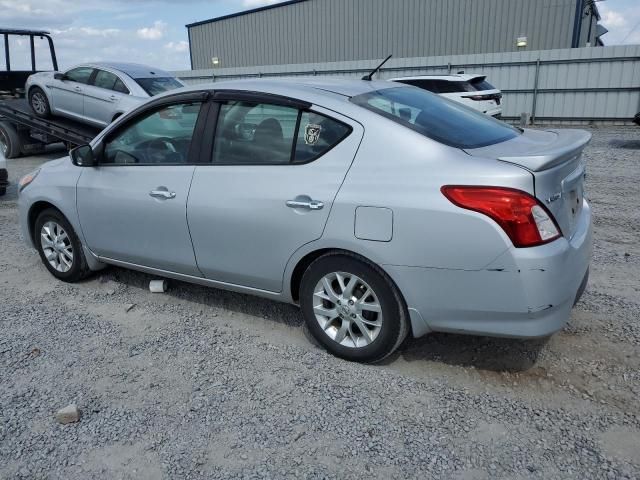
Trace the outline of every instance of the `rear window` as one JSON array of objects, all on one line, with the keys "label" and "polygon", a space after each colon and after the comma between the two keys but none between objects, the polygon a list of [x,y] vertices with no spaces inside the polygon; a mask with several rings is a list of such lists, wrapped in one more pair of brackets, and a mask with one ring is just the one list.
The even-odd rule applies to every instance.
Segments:
[{"label": "rear window", "polygon": [[493,90],[496,88],[488,82],[486,81],[484,77],[480,77],[472,80],[469,82],[473,89],[477,91]]},{"label": "rear window", "polygon": [[502,122],[462,105],[420,89],[408,87],[400,87],[379,90],[353,97],[352,102],[436,141],[453,147],[467,149],[478,148],[506,141],[520,135],[518,130]]},{"label": "rear window", "polygon": [[172,77],[159,77],[155,78],[138,78],[134,80],[142,87],[148,95],[153,96],[172,90],[183,87],[183,85],[176,79]]}]

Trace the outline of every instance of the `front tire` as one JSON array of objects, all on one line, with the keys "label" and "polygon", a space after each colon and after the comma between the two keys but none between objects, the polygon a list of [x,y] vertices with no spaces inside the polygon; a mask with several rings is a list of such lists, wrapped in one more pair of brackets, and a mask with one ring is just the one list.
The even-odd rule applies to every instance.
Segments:
[{"label": "front tire", "polygon": [[46,209],[38,216],[34,225],[34,242],[39,253],[42,261],[51,274],[60,280],[71,283],[81,280],[90,274],[90,270],[87,264],[81,244],[73,228],[62,214],[57,209]]},{"label": "front tire", "polygon": [[29,103],[32,109],[37,116],[43,118],[47,118],[51,116],[51,111],[50,107],[49,102],[45,93],[41,88],[37,87],[32,87],[29,92]]},{"label": "front tire", "polygon": [[339,357],[347,360],[368,363],[379,362],[395,351],[405,338],[408,332],[408,325],[406,308],[398,290],[391,280],[379,267],[355,255],[337,252],[324,255],[313,262],[304,273],[301,284],[300,301],[306,324],[313,337],[330,352]]}]

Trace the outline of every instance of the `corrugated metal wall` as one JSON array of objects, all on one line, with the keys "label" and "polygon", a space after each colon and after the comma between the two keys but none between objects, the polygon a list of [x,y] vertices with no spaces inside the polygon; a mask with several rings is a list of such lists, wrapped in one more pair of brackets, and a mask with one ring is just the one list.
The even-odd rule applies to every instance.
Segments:
[{"label": "corrugated metal wall", "polygon": [[189,32],[193,69],[210,68],[212,57],[218,57],[223,67],[329,62],[380,58],[391,53],[402,58],[447,55],[515,51],[517,36],[528,36],[528,50],[571,48],[576,0],[308,0],[301,2],[190,27]]},{"label": "corrugated metal wall", "polygon": [[[504,91],[503,113],[506,118],[516,119],[524,112],[535,114],[537,122],[566,123],[592,122],[599,123],[627,123],[640,109],[640,45],[554,50],[432,57],[396,58],[391,60],[378,77],[385,78],[426,74],[445,74],[463,69],[468,73],[482,73],[487,75],[490,82]],[[377,61],[315,63],[237,68],[176,72],[177,76],[189,84],[212,82],[214,72],[216,81],[261,76],[265,77],[304,76],[340,76],[358,78],[376,65]]]}]

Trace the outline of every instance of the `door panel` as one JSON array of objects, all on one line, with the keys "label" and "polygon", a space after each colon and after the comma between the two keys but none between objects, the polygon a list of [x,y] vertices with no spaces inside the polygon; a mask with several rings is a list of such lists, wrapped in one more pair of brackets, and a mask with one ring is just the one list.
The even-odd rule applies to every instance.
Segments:
[{"label": "door panel", "polygon": [[[184,274],[199,276],[186,220],[186,204],[194,166],[158,166],[106,166],[84,169],[77,185],[77,203],[80,222],[88,247],[97,255],[136,264]],[[150,193],[163,190],[167,192],[166,199]],[[174,193],[174,198],[168,198]]]},{"label": "door panel", "polygon": [[168,103],[142,113],[105,138],[99,166],[84,168],[77,185],[77,206],[82,230],[89,248],[99,256],[182,274],[199,276],[187,223],[186,208],[190,185],[195,168],[193,158],[199,147],[201,135],[194,135],[198,122],[203,123],[207,113],[200,114],[202,103],[198,101],[175,102],[168,99]]},{"label": "door panel", "polygon": [[[196,167],[188,203],[188,222],[199,268],[206,278],[218,281],[275,292],[281,291],[284,269],[292,254],[303,245],[321,237],[334,199],[358,149],[363,133],[362,127],[357,123],[331,112],[313,109],[350,125],[353,130],[349,136],[323,156],[307,164],[257,165],[209,165]],[[308,146],[316,145],[318,131],[309,129]]]},{"label": "door panel", "polygon": [[117,106],[124,94],[91,85],[86,85],[84,95],[84,114],[87,119],[97,124],[104,126],[108,125],[113,119],[115,115]]},{"label": "door panel", "polygon": [[116,109],[119,103],[125,94],[118,92],[114,90],[116,82],[120,79],[114,74],[103,70],[98,70],[91,85],[85,86],[84,109],[84,113],[85,117],[95,123],[104,126],[108,125],[113,119],[116,113]]},{"label": "door panel", "polygon": [[80,119],[84,119],[84,91],[93,72],[93,69],[88,67],[78,67],[67,72],[68,78],[65,80],[53,80],[51,84],[52,86],[52,105],[56,112],[66,114],[64,115]]}]

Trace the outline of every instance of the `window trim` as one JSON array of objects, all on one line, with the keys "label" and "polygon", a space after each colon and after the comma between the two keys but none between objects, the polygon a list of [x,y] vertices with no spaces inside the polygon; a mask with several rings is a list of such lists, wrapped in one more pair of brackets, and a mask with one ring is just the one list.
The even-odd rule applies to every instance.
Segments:
[{"label": "window trim", "polygon": [[[208,161],[200,165],[213,166],[301,166],[313,163],[327,154],[339,145],[354,132],[353,126],[325,113],[313,110],[313,105],[307,102],[291,99],[298,107],[291,103],[279,103],[282,101],[286,101],[289,97],[259,92],[251,92],[239,91],[240,97],[227,98],[226,93],[231,91],[219,91],[225,95],[213,95],[213,105],[208,114],[210,118],[207,121],[206,132],[213,132],[202,144],[202,152],[209,152]],[[225,162],[214,162],[214,151],[221,105],[230,101],[243,101],[249,103],[264,104],[297,108],[298,114],[292,143],[290,159],[288,163],[268,162],[243,163]],[[330,119],[348,128],[345,134],[326,151],[303,162],[294,162],[302,115],[305,113],[314,113]],[[270,101],[276,97],[276,103]],[[245,92],[251,94],[245,96]]]},{"label": "window trim", "polygon": [[[201,154],[204,134],[211,104],[204,95],[186,95],[182,94],[177,96],[170,101],[160,102],[152,102],[151,105],[146,105],[115,129],[109,132],[101,139],[96,147],[98,156],[97,167],[142,167],[165,166],[194,166],[203,164]],[[194,128],[186,162],[166,163],[136,163],[132,164],[110,163],[104,163],[101,161],[104,156],[106,145],[125,130],[135,123],[143,120],[149,116],[169,106],[201,102],[201,107]]]}]

